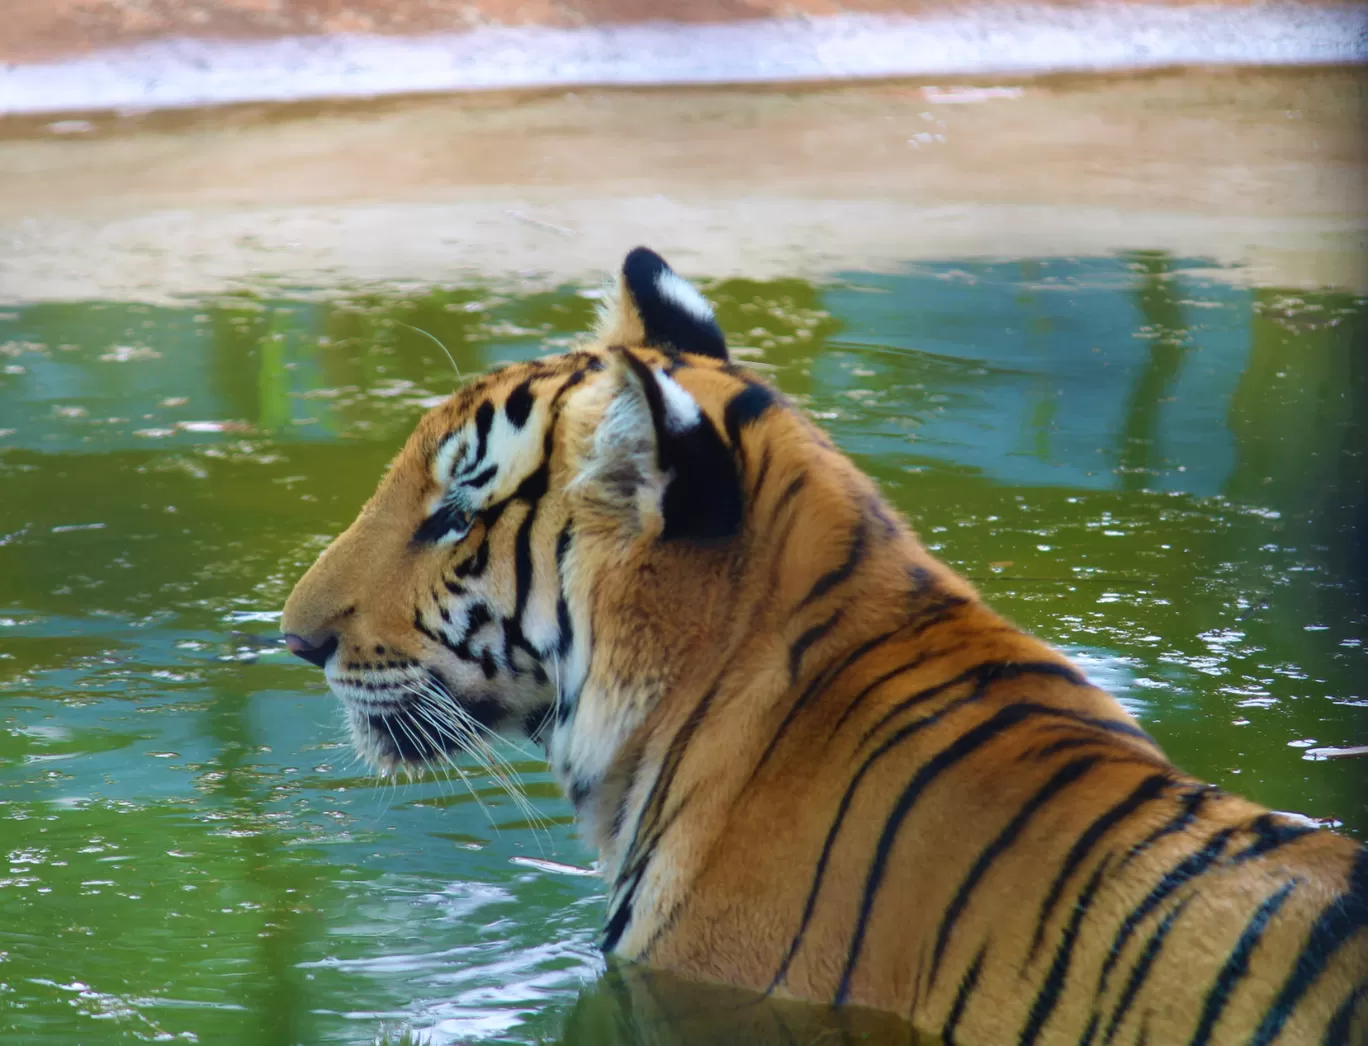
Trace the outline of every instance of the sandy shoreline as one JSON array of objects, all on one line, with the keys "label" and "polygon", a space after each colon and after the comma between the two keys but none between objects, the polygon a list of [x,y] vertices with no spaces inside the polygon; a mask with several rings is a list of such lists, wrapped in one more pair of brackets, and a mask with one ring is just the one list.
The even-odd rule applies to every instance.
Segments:
[{"label": "sandy shoreline", "polygon": [[956,258],[1096,255],[1124,249],[1159,249],[1225,266],[1224,278],[1287,286],[1335,285],[1368,292],[1368,144],[1365,140],[1365,72],[1358,70],[1240,70],[1001,83],[986,91],[896,83],[820,89],[582,90],[485,105],[473,97],[92,117],[78,133],[55,134],[32,122],[0,145],[0,295],[3,300],[157,300],[283,285],[325,289],[378,281],[408,284],[501,280],[552,282],[588,279],[638,241],[657,245],[690,274],[815,276]]}]

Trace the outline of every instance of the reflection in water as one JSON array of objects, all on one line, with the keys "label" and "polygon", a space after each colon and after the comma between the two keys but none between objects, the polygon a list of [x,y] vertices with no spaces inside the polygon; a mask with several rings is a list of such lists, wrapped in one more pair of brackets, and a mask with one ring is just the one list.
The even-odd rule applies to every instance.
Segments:
[{"label": "reflection in water", "polygon": [[316,1039],[299,964],[306,954],[300,938],[310,929],[305,912],[330,894],[323,870],[296,865],[285,858],[282,835],[274,829],[267,795],[251,757],[261,746],[250,721],[250,698],[234,690],[219,690],[208,711],[208,731],[219,747],[208,763],[212,768],[201,775],[204,793],[210,805],[226,804],[227,829],[239,843],[240,876],[260,914],[256,956],[240,1002],[256,1026],[250,1033],[252,1041],[263,1046],[287,1046]]},{"label": "reflection in water", "polygon": [[[0,312],[0,853],[0,1034],[40,1046],[193,1035],[203,1042],[364,1042],[386,1021],[433,1031],[435,1042],[565,1043],[908,1042],[907,1027],[614,970],[600,980],[593,943],[603,910],[596,880],[555,871],[590,863],[541,764],[518,763],[549,829],[539,834],[471,767],[480,802],[437,781],[377,786],[356,769],[316,672],[241,634],[269,634],[290,585],[357,509],[421,410],[457,384],[438,338],[464,375],[565,347],[592,322],[595,290],[471,287],[233,296],[174,309],[115,303],[42,304]],[[828,282],[727,280],[708,287],[739,357],[766,372],[874,476],[940,556],[975,580],[993,604],[1021,625],[1076,652],[1189,770],[1264,801],[1368,832],[1362,764],[1302,760],[1308,748],[1368,741],[1365,514],[1368,510],[1368,302],[1335,292],[1252,291],[1202,277],[1187,260],[1144,252],[1119,258],[943,263],[891,274],[850,273]]]},{"label": "reflection in water", "polygon": [[1179,302],[1172,258],[1161,252],[1137,252],[1131,256],[1131,263],[1139,278],[1136,299],[1137,308],[1145,323],[1141,329],[1149,343],[1148,359],[1132,385],[1121,433],[1118,471],[1122,489],[1143,490],[1158,472],[1159,424],[1163,404],[1170,396],[1190,346],[1190,337]]},{"label": "reflection in water", "polygon": [[1340,293],[1305,294],[1263,289],[1253,292],[1248,361],[1229,405],[1229,425],[1239,451],[1222,491],[1233,500],[1277,511],[1286,519],[1292,540],[1322,554],[1331,578],[1368,600],[1368,313],[1362,300]]},{"label": "reflection in water", "polygon": [[854,1007],[831,1008],[773,999],[725,986],[695,983],[633,964],[611,963],[602,978],[581,992],[565,1021],[559,1039],[561,1046],[795,1046],[800,1043],[827,1046],[861,1046],[875,1042],[881,1046],[930,1046],[939,1040],[917,1034],[907,1022],[893,1015]]}]

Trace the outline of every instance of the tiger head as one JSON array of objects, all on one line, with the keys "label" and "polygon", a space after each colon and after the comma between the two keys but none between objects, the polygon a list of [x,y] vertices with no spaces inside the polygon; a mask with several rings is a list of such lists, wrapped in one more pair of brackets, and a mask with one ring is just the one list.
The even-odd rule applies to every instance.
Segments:
[{"label": "tiger head", "polygon": [[[471,383],[425,415],[352,525],[326,549],[290,594],[281,623],[290,650],[324,669],[328,683],[344,705],[357,749],[384,772],[437,763],[492,731],[522,731],[547,746],[553,769],[577,806],[604,781],[628,740],[664,695],[712,670],[738,615],[748,501],[792,495],[778,455],[748,462],[755,491],[743,491],[747,449],[741,437],[780,397],[732,364],[708,302],[654,253],[639,247],[624,261],[616,305],[605,310],[597,337],[577,351],[505,367]],[[798,445],[821,435],[797,414],[784,409],[776,444]]]}]

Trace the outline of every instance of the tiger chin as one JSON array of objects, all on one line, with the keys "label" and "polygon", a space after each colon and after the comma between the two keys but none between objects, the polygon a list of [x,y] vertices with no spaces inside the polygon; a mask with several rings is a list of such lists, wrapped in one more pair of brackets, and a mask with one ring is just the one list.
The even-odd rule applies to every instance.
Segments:
[{"label": "tiger chin", "polygon": [[616,303],[579,350],[494,370],[425,414],[358,517],[298,582],[282,614],[288,648],[321,667],[346,708],[357,747],[381,768],[435,765],[493,731],[525,732],[541,743],[608,880],[603,950],[690,978],[825,1004],[855,1004],[898,1013],[957,1044],[1360,1044],[1368,1042],[1368,849],[1197,781],[1176,768],[1122,707],[1056,650],[1011,626],[929,553],[873,485],[822,432],[764,381],[732,363],[708,302],[653,252],[638,247],[624,261]]}]

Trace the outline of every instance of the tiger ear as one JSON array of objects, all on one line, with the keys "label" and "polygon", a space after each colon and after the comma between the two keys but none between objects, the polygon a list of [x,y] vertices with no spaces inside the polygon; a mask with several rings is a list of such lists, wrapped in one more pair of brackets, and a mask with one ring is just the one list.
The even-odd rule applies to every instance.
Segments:
[{"label": "tiger ear", "polygon": [[621,270],[616,305],[609,308],[601,323],[600,336],[605,343],[650,347],[672,352],[696,354],[724,360],[728,359],[726,343],[711,306],[695,287],[672,270],[660,255],[644,247],[637,247],[626,256]]},{"label": "tiger ear", "polygon": [[731,537],[740,531],[743,509],[740,481],[734,456],[693,396],[663,370],[654,370],[629,350],[613,348],[607,380],[613,390],[595,431],[575,484],[599,507],[607,509],[634,533],[657,532],[661,540],[717,541]]}]

